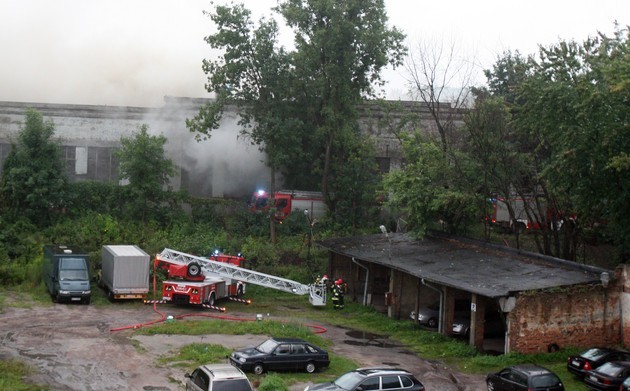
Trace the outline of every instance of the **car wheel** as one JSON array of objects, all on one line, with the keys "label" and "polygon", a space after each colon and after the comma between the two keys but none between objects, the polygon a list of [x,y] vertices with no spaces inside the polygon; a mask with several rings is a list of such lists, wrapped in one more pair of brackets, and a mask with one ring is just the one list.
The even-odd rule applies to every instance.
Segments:
[{"label": "car wheel", "polygon": [[309,362],[306,364],[306,368],[305,368],[307,373],[314,373],[317,369],[316,364],[313,362]]},{"label": "car wheel", "polygon": [[427,323],[427,326],[431,328],[437,328],[438,324],[436,319],[434,318],[430,318]]},{"label": "car wheel", "polygon": [[262,364],[263,363],[256,363],[258,364],[254,365],[253,370],[254,374],[259,375],[263,374],[264,372],[264,368]]},{"label": "car wheel", "polygon": [[490,380],[488,383],[487,381],[487,387],[488,391],[493,391],[495,390],[494,385]]}]

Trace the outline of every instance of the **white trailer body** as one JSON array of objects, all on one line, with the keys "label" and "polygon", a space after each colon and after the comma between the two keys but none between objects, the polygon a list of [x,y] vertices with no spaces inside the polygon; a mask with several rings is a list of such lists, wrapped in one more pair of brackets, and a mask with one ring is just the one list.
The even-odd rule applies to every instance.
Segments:
[{"label": "white trailer body", "polygon": [[292,212],[296,210],[302,212],[308,209],[311,218],[319,218],[324,216],[327,212],[327,207],[324,201],[324,198],[321,192],[297,191],[281,191],[277,194],[281,194],[284,192],[291,194],[290,208]]},{"label": "white trailer body", "polygon": [[145,251],[134,245],[104,245],[102,248],[102,262],[101,285],[108,290],[108,294],[111,299],[146,299],[149,291],[150,256]]}]

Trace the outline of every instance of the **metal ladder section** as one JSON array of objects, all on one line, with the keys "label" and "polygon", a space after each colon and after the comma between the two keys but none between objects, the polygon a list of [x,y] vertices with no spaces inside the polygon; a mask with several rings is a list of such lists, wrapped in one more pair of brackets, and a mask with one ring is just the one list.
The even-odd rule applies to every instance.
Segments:
[{"label": "metal ladder section", "polygon": [[233,265],[222,262],[214,261],[207,258],[197,256],[166,248],[159,255],[162,259],[187,264],[194,262],[198,263],[205,271],[215,274],[221,277],[234,279],[250,283],[299,295],[309,294],[309,300],[312,305],[321,306],[325,305],[326,299],[326,290],[325,286],[317,285],[307,285],[294,281],[246,269]]}]

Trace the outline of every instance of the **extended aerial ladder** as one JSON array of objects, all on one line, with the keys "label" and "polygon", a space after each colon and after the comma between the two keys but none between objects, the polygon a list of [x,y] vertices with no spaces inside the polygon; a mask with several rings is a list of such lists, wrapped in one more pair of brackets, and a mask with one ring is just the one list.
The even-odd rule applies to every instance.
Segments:
[{"label": "extended aerial ladder", "polygon": [[227,278],[241,281],[298,295],[304,295],[309,294],[309,302],[315,306],[326,306],[326,287],[325,283],[313,284],[303,284],[295,281],[258,272],[247,269],[225,262],[218,261],[207,258],[189,254],[166,248],[156,256],[157,260],[163,260],[181,265],[189,270],[195,270],[198,266],[203,270],[204,274],[213,274],[223,278]]}]

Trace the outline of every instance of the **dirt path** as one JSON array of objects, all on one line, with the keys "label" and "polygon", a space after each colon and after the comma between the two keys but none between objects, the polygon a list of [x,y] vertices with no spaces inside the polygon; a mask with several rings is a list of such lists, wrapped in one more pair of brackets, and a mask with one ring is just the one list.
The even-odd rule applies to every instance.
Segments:
[{"label": "dirt path", "polygon": [[[184,371],[177,367],[158,367],[155,361],[158,357],[175,351],[184,345],[196,342],[220,344],[230,348],[242,347],[259,343],[262,337],[253,335],[153,336],[132,336],[132,330],[110,331],[116,329],[160,319],[151,306],[112,306],[102,307],[75,305],[55,304],[51,306],[35,306],[29,309],[17,308],[7,308],[0,316],[0,359],[18,358],[37,368],[37,373],[30,379],[36,383],[49,385],[52,390],[135,390],[174,391],[183,389]],[[334,342],[331,350],[335,353],[354,360],[362,366],[399,366],[413,371],[429,390],[450,391],[471,391],[486,390],[482,376],[465,375],[444,367],[438,362],[423,360],[410,353],[401,345],[386,338],[345,329],[323,325],[327,330],[322,336]],[[174,307],[165,307],[166,314],[177,315],[191,310]],[[303,390],[306,384],[292,386],[291,391]]]}]

